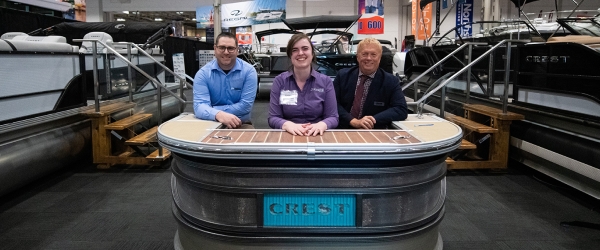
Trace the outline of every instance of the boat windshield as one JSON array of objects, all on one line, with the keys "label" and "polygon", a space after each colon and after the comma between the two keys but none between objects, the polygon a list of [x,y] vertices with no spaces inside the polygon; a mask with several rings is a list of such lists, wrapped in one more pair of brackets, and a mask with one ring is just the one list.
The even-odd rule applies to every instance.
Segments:
[{"label": "boat windshield", "polygon": [[585,35],[600,37],[600,15],[595,17],[583,18],[572,18],[558,19],[557,22],[574,34]]}]

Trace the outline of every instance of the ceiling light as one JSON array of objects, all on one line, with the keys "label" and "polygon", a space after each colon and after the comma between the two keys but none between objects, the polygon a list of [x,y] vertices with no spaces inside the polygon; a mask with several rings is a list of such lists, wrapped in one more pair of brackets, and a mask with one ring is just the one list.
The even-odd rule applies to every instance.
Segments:
[{"label": "ceiling light", "polygon": [[163,19],[161,18],[156,18],[153,20],[158,21],[163,21]]},{"label": "ceiling light", "polygon": [[129,14],[129,11],[122,11],[122,13],[127,14]]},{"label": "ceiling light", "polygon": [[176,12],[176,14],[180,14],[179,15],[183,14],[183,12]]},{"label": "ceiling light", "polygon": [[193,18],[192,21],[196,21],[196,18]]},{"label": "ceiling light", "polygon": [[127,21],[125,19],[121,18],[117,18],[117,21]]}]

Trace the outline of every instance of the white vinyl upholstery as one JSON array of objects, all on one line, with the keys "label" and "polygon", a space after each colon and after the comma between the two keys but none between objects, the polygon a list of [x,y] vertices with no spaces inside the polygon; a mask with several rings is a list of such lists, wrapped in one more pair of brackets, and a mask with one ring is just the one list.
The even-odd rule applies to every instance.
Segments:
[{"label": "white vinyl upholstery", "polygon": [[4,40],[0,40],[0,51],[13,51],[12,47],[5,41]]},{"label": "white vinyl upholstery", "polygon": [[14,37],[19,36],[29,36],[25,33],[21,32],[9,32],[2,34],[0,37],[0,39],[7,40],[13,39]]},{"label": "white vinyl upholstery", "polygon": [[[111,37],[108,33],[102,32],[90,32],[83,37],[83,39],[95,39],[103,42],[112,48],[113,46],[113,42],[112,35]],[[91,54],[93,51],[93,43],[90,41],[86,41],[84,42],[83,42],[79,52]],[[98,43],[97,46],[97,53],[107,53],[108,51],[102,44]]]},{"label": "white vinyl upholstery", "polygon": [[2,45],[0,45],[0,50],[5,51],[33,52],[73,52],[73,48],[70,44],[66,43],[66,38],[62,36],[38,36],[18,35],[13,37],[9,40],[3,40]]}]

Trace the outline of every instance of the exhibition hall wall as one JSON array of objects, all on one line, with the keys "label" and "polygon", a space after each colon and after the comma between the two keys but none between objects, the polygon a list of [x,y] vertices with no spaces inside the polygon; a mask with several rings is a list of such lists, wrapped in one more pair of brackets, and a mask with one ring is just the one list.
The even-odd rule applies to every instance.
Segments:
[{"label": "exhibition hall wall", "polygon": [[[213,5],[214,0],[171,0],[167,1],[151,0],[99,0],[87,2],[87,21],[104,21],[110,17],[110,12],[119,12],[124,10],[133,11],[195,11],[197,7]],[[355,39],[360,39],[366,37],[371,37],[393,41],[397,38],[399,43],[405,36],[411,34],[411,18],[412,12],[410,0],[393,1],[387,0],[384,4],[385,13],[384,34],[378,35],[358,35],[356,25],[349,30],[355,34]],[[287,18],[291,18],[324,15],[353,15],[357,14],[358,5],[356,0],[301,1],[297,0],[286,0]],[[537,13],[541,11],[548,12],[555,9],[555,0],[540,0],[525,5],[524,13]],[[518,10],[510,0],[498,0],[500,6],[501,18],[506,19],[518,18]],[[455,9],[449,9],[452,0],[448,0],[448,8],[440,11],[440,19],[450,11],[447,18],[440,28],[442,34],[455,26]],[[282,23],[259,24],[252,27],[253,32],[276,28],[288,28]],[[579,10],[597,10],[600,6],[599,0],[584,0]],[[481,9],[483,0],[473,0],[473,21],[480,21]],[[267,37],[269,43],[285,44],[290,35]],[[566,10],[571,10],[576,6],[572,1],[558,0],[559,9]],[[221,0],[221,4],[243,2],[234,0]],[[432,30],[435,30],[435,12],[432,16]],[[477,33],[478,29],[472,32]],[[454,34],[449,35],[453,38]]]}]

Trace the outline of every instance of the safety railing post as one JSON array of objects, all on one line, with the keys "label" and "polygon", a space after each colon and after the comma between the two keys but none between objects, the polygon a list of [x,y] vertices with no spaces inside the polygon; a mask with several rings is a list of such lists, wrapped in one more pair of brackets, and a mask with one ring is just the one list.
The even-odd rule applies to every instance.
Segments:
[{"label": "safety railing post", "polygon": [[[185,83],[186,83],[184,79],[179,79],[179,94],[181,99],[185,99],[184,90]],[[180,113],[184,113],[183,112],[185,108],[185,103],[180,103],[179,108]],[[177,78],[177,76],[174,77]]]},{"label": "safety railing post", "polygon": [[492,97],[494,94],[494,82],[495,64],[494,62],[495,58],[494,53],[491,53],[489,56],[488,75],[487,93],[483,93],[485,94],[489,97]]},{"label": "safety railing post", "polygon": [[[157,86],[157,103],[158,121],[158,125],[162,124],[162,88],[159,86]],[[163,150],[162,146],[159,146],[158,149],[158,156],[159,158],[163,156]]]},{"label": "safety railing post", "polygon": [[110,66],[110,56],[107,50],[107,53],[103,54],[104,61],[105,79],[106,87],[106,91],[107,95],[111,94],[112,92],[112,88]]},{"label": "safety railing post", "polygon": [[97,44],[94,40],[92,43],[92,47],[93,51],[92,53],[93,59],[93,72],[94,90],[95,112],[99,112],[100,110],[99,97],[99,87],[97,57]]},{"label": "safety railing post", "polygon": [[[129,101],[132,102],[133,102],[133,70],[130,64],[128,64],[128,77]],[[127,49],[128,59],[130,63],[132,60],[132,48],[130,43],[128,43],[127,45]]]},{"label": "safety railing post", "polygon": [[505,74],[504,91],[504,93],[502,103],[502,110],[505,115],[507,112],[508,96],[508,92],[510,76],[510,71],[511,51],[511,41],[508,41],[506,51]]},{"label": "safety railing post", "polygon": [[445,111],[446,93],[446,87],[444,86],[441,90],[440,110],[440,114],[438,115],[442,118],[445,118]]},{"label": "safety railing post", "polygon": [[[466,98],[465,103],[469,104],[468,103],[470,102],[470,98],[471,78],[471,74],[472,72],[471,67],[468,67],[466,78],[466,91],[465,89]],[[472,54],[473,44],[469,44],[468,47],[468,52],[467,65],[471,65],[470,64],[472,60]],[[442,88],[442,91],[445,91],[445,88]]]},{"label": "safety railing post", "polygon": [[418,100],[419,98],[418,99],[419,85],[417,80],[414,84],[413,91],[414,89],[414,100]]}]

